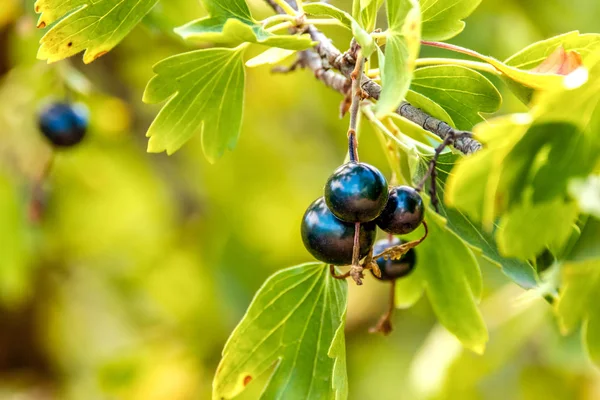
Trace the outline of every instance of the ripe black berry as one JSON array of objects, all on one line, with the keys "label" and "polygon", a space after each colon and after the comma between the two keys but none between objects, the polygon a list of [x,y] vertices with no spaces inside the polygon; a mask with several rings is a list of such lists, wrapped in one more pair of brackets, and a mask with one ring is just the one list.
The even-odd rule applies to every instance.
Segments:
[{"label": "ripe black berry", "polygon": [[53,103],[41,111],[39,118],[39,128],[46,138],[54,145],[60,147],[67,147],[72,146],[80,142],[85,135],[88,124],[88,119],[87,110],[81,106],[75,106],[65,103]]},{"label": "ripe black berry", "polygon": [[387,180],[379,170],[369,164],[352,162],[341,166],[331,175],[325,186],[325,199],[328,207],[335,216],[346,222],[368,222],[374,220],[381,212],[386,204],[388,196]]},{"label": "ripe black berry", "polygon": [[[342,221],[335,217],[328,208],[323,197],[321,197],[312,203],[308,208],[303,217],[301,228],[301,233],[304,244],[306,248],[314,257],[323,262],[336,265],[348,265],[352,263],[353,247],[355,228],[355,224]],[[375,240],[376,232],[376,227],[375,223],[369,223],[365,224],[361,224],[359,239],[360,249],[359,253],[361,258],[365,257],[368,253]]]},{"label": "ripe black berry", "polygon": [[387,233],[400,235],[407,234],[415,230],[422,222],[424,215],[424,207],[422,199],[419,193],[413,188],[406,186],[400,186],[390,189],[388,201],[384,209],[376,220],[377,225]]},{"label": "ripe black berry", "polygon": [[[405,276],[411,273],[415,267],[416,259],[416,252],[412,248],[398,260],[385,259],[381,257],[376,260],[378,266],[381,272],[381,278],[378,277],[373,274],[378,279],[387,281],[397,279]],[[404,242],[394,237],[391,244],[387,238],[376,242],[374,246],[373,253],[375,255],[379,254],[388,248],[399,245]]]}]

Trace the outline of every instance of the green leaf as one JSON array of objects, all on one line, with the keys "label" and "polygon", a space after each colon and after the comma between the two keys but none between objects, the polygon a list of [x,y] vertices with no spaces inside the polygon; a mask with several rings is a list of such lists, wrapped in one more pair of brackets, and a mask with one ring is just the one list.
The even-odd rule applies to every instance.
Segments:
[{"label": "green leaf", "polygon": [[[492,57],[483,55],[472,50],[455,46],[451,46],[457,51],[479,59],[491,65],[498,71],[502,73],[504,81],[513,81],[513,85],[510,85],[511,89],[517,89],[519,84],[529,88],[544,91],[560,90],[577,88],[586,82],[587,75],[584,69],[580,68],[566,75],[549,72],[538,72],[534,70],[528,70],[517,68],[502,62]],[[528,93],[523,88],[516,90],[516,94],[523,98]],[[596,55],[597,51],[592,54]]]},{"label": "green leaf", "polygon": [[568,189],[570,195],[578,201],[579,208],[584,212],[592,215],[597,218],[600,218],[600,175],[591,175],[584,179],[575,179],[570,182]]},{"label": "green leaf", "polygon": [[452,118],[458,129],[465,130],[471,130],[473,126],[483,120],[481,113],[490,113],[498,110],[502,101],[500,93],[488,79],[478,72],[461,66],[432,66],[418,69],[414,73],[411,89],[431,99],[445,109]]},{"label": "green leaf", "polygon": [[388,28],[386,35],[385,57],[382,66],[382,91],[376,106],[376,115],[381,116],[394,111],[404,99],[410,85],[415,67],[415,62],[419,54],[421,34],[421,16],[418,0],[388,0],[386,8],[387,12]]},{"label": "green leaf", "polygon": [[420,268],[418,268],[409,275],[396,281],[395,294],[395,299],[394,301],[396,308],[405,309],[412,307],[423,295],[425,286],[423,275]]},{"label": "green leaf", "polygon": [[[482,253],[483,257],[501,268],[504,273],[514,282],[524,288],[529,289],[538,286],[538,277],[532,266],[528,263],[519,259],[502,256],[492,233],[485,231],[480,223],[474,221],[461,211],[446,204],[446,182],[453,173],[453,166],[460,156],[452,153],[445,153],[440,156],[437,166],[437,191],[440,202],[440,214],[447,219],[447,227],[473,248]],[[472,164],[468,172],[475,174],[481,174],[484,182],[489,169],[485,165],[481,165],[481,161],[478,157],[478,153],[463,160]],[[415,175],[414,182],[419,182],[428,167],[430,158],[423,158],[419,164],[419,169]],[[465,196],[464,200],[473,202],[463,205],[465,209],[477,209],[481,200],[474,200]],[[474,188],[467,189],[467,193],[481,193]]]},{"label": "green leaf", "polygon": [[[426,292],[440,323],[460,340],[464,346],[478,353],[483,353],[488,337],[487,330],[476,304],[476,300],[481,294],[481,274],[475,257],[472,252],[459,237],[446,228],[446,220],[433,212],[428,212],[426,218],[430,233],[428,238],[420,245],[416,249],[419,267],[422,271]],[[439,249],[448,249],[443,252]]]},{"label": "green leaf", "polygon": [[352,24],[356,22],[352,16],[346,12],[332,5],[325,3],[318,2],[314,3],[308,3],[303,6],[304,12],[310,15],[318,17],[330,17],[335,19],[339,21],[344,26],[351,30],[352,28]]},{"label": "green leaf", "polygon": [[451,126],[456,127],[452,119],[445,109],[435,102],[429,98],[420,93],[416,92],[412,90],[409,90],[406,95],[406,100],[412,105],[424,111],[431,116],[445,122]]},{"label": "green leaf", "polygon": [[597,294],[600,290],[600,259],[596,258],[587,261],[567,263],[562,266],[562,288],[559,299],[556,304],[555,311],[558,317],[559,325],[563,334],[568,334],[577,328],[582,321],[583,325],[582,334],[587,352],[593,362],[600,367],[600,308],[597,301]]},{"label": "green leaf", "polygon": [[283,270],[270,277],[256,294],[246,314],[227,342],[213,384],[213,399],[230,399],[239,394],[250,381],[269,371],[273,371],[261,397],[262,399],[297,398],[344,399],[347,394],[347,380],[345,366],[344,327],[347,292],[347,282],[332,278],[326,265],[317,263],[309,263]]},{"label": "green leaf", "polygon": [[35,4],[35,11],[41,14],[38,23],[38,27],[48,26],[59,20],[42,38],[37,56],[41,60],[46,60],[50,63],[64,59],[85,50],[83,61],[88,64],[111,50],[131,31],[154,6],[158,0],[105,0],[101,1],[83,0],[37,0]]},{"label": "green leaf", "polygon": [[[600,86],[600,69],[594,67],[590,72],[590,80],[584,85],[574,90],[544,93],[539,96],[531,114],[517,114],[496,118],[474,128],[477,137],[486,145],[472,160],[465,159],[459,163],[448,183],[449,203],[483,222],[488,227],[501,215],[526,200],[536,203],[551,202],[554,198],[566,195],[568,182],[575,177],[584,177],[591,173],[600,156],[600,143],[597,129],[600,129],[600,97],[598,90]],[[487,176],[476,172],[477,165],[485,165],[488,170]]]},{"label": "green leaf", "polygon": [[353,5],[353,15],[364,29],[370,32],[374,30],[376,26],[377,14],[383,3],[383,0],[354,0]]},{"label": "green leaf", "polygon": [[[567,52],[573,51],[578,53],[581,59],[585,63],[600,47],[600,34],[581,34],[577,31],[573,31],[531,44],[504,61],[506,65],[524,70],[529,70],[537,67],[560,48]],[[509,77],[503,76],[502,78],[511,90],[526,104],[530,103],[534,90],[521,83],[513,80]]]},{"label": "green leaf", "polygon": [[274,48],[270,48],[249,60],[244,64],[248,67],[255,67],[267,64],[271,65],[276,64],[282,61],[288,57],[296,53],[296,50],[290,50],[273,47]]},{"label": "green leaf", "polygon": [[597,259],[600,259],[600,219],[588,218],[577,240],[566,259],[570,262],[578,262]]},{"label": "green leaf", "polygon": [[360,26],[357,22],[353,21],[351,27],[353,35],[357,43],[361,46],[363,55],[365,57],[370,57],[371,54],[376,51],[377,47],[374,40],[372,36]]},{"label": "green leaf", "polygon": [[365,57],[369,56],[377,49],[374,41],[370,34],[349,14],[342,10],[334,6],[324,3],[310,3],[305,5],[304,6],[304,10],[307,14],[315,16],[324,16],[333,18],[339,21],[344,26],[351,30],[356,40],[361,46]]},{"label": "green leaf", "polygon": [[[534,203],[547,202],[566,192],[568,182],[572,177],[583,176],[590,172],[598,158],[597,152],[598,148],[587,136],[578,131],[577,127],[568,123],[543,123],[532,126],[513,147],[503,160],[499,177],[497,190],[495,195],[498,200],[499,210],[509,209],[514,205],[524,200],[525,196],[530,196]],[[524,191],[530,187],[532,191]]]},{"label": "green leaf", "polygon": [[562,248],[566,243],[571,233],[571,227],[576,222],[578,215],[578,208],[573,202],[563,202],[560,198],[551,202],[532,205],[523,204],[513,209],[502,217],[496,236],[501,253],[506,256],[524,259],[533,259],[546,248]]},{"label": "green leaf", "polygon": [[194,51],[178,55],[165,59],[154,66],[155,75],[149,82],[144,95],[144,103],[157,103],[169,99],[150,127],[147,134],[149,138],[148,152],[160,152],[165,151],[169,154],[174,153],[197,132],[201,132],[204,153],[209,161],[213,162],[222,155],[226,148],[233,149],[238,139],[241,125],[245,76],[241,48],[233,49],[216,48]]},{"label": "green leaf", "polygon": [[[348,383],[346,363],[345,327],[346,313],[346,302],[342,306],[344,310],[341,320],[345,322],[340,324],[336,331],[330,348],[328,352],[329,358],[334,359],[332,382],[333,388],[335,392],[335,400],[346,400],[348,397]],[[348,287],[344,286],[344,290]]]},{"label": "green leaf", "polygon": [[302,50],[312,47],[313,43],[309,35],[276,35],[267,31],[253,19],[245,0],[227,0],[223,1],[205,0],[204,3],[210,16],[196,20],[175,29],[176,33],[186,40],[223,45],[236,46],[242,43],[258,43],[268,46],[294,50]]},{"label": "green leaf", "polygon": [[517,68],[526,70],[534,68],[540,64],[558,48],[562,47],[567,51],[577,51],[584,60],[595,51],[600,48],[600,34],[580,34],[579,31],[573,31],[534,43],[516,53],[504,61],[505,64]]},{"label": "green leaf", "polygon": [[465,24],[462,20],[470,15],[480,4],[482,0],[421,0],[422,19],[423,23],[422,28],[422,35],[424,40],[447,40],[457,35],[464,30]]},{"label": "green leaf", "polygon": [[577,126],[582,133],[588,137],[591,142],[598,148],[600,140],[600,50],[597,50],[588,62],[588,70],[587,81],[582,85],[573,89],[567,90],[562,90],[546,91],[539,94],[533,104],[533,111],[534,115],[538,121],[547,122],[567,122]]}]

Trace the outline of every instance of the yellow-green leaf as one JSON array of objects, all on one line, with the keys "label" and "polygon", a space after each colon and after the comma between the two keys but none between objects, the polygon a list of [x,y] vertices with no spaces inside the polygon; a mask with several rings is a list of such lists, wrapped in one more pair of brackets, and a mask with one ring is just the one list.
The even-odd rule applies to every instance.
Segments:
[{"label": "yellow-green leaf", "polygon": [[411,89],[427,97],[442,107],[451,117],[457,128],[464,130],[471,130],[475,124],[483,121],[482,113],[490,113],[498,110],[502,101],[501,95],[495,87],[488,79],[478,72],[462,66],[432,66],[416,69],[411,85]]},{"label": "yellow-green leaf", "polygon": [[154,70],[156,74],[147,85],[143,100],[147,103],[157,103],[169,99],[150,127],[147,134],[149,138],[148,152],[159,152],[166,151],[169,155],[176,151],[196,133],[201,133],[202,144],[205,155],[209,161],[213,162],[222,155],[225,149],[233,149],[239,136],[241,124],[244,97],[245,75],[241,48],[232,49],[216,48],[189,52],[168,58],[155,65]]},{"label": "yellow-green leaf", "polygon": [[[461,239],[446,227],[446,220],[433,212],[429,212],[426,218],[430,233],[428,238],[416,248],[418,263],[418,268],[422,269],[422,274],[425,286],[425,290],[440,323],[460,340],[464,346],[478,353],[483,353],[488,338],[487,329],[476,304],[481,292],[481,273],[474,255]],[[440,252],[441,248],[452,250]]]},{"label": "yellow-green leaf", "polygon": [[416,60],[419,54],[421,34],[421,15],[418,0],[388,0],[386,10],[387,10],[388,28],[386,35],[385,57],[381,66],[382,86],[382,91],[376,106],[376,114],[380,116],[394,111],[404,99],[411,83]]},{"label": "yellow-green leaf", "polygon": [[568,240],[571,233],[571,226],[576,222],[578,215],[578,208],[573,202],[566,202],[558,199],[551,202],[538,204],[523,204],[513,209],[503,216],[496,234],[499,249],[504,256],[525,259],[533,259],[546,248],[562,248]]},{"label": "yellow-green leaf", "polygon": [[276,399],[280,398],[309,399],[315,398],[336,400],[345,398],[348,392],[345,362],[344,328],[347,297],[347,282],[332,278],[326,265],[317,263],[310,263],[282,270],[269,278],[255,296],[247,312],[228,340],[213,383],[213,399],[230,399],[242,392],[247,384],[265,373],[270,373],[270,377],[260,399]]},{"label": "yellow-green leaf", "polygon": [[222,1],[204,0],[204,4],[209,12],[210,16],[193,21],[175,29],[176,33],[186,40],[223,45],[236,46],[242,43],[258,43],[268,46],[296,50],[302,50],[312,47],[313,43],[309,35],[278,35],[268,32],[258,23],[254,20],[247,5],[244,0],[226,0]]},{"label": "yellow-green leaf", "polygon": [[427,40],[447,40],[459,34],[464,29],[465,24],[462,20],[470,15],[480,4],[482,0],[420,0],[421,5],[423,26],[423,38]]},{"label": "yellow-green leaf", "polygon": [[50,63],[64,59],[85,50],[83,58],[85,63],[89,63],[111,50],[129,33],[154,6],[158,0],[70,0],[66,1],[56,0],[37,0],[35,4],[35,11],[41,14],[38,23],[38,27],[46,27],[58,21],[41,39],[37,57]]}]

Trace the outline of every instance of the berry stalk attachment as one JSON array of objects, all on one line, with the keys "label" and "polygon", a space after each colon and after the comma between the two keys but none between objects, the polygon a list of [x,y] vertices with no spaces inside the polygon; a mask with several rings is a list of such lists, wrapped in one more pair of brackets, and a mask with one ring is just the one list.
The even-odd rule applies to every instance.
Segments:
[{"label": "berry stalk attachment", "polygon": [[[352,101],[350,109],[350,121],[348,133],[349,155],[350,161],[354,163],[359,163],[358,151],[357,132],[358,120],[360,109],[360,102],[362,98],[361,80],[365,66],[365,60],[361,48],[356,51],[356,63],[355,68],[351,75],[352,83],[351,93],[352,97]],[[363,272],[363,268],[359,263],[360,259],[357,247],[359,244],[360,221],[356,221],[355,226],[354,248],[352,263],[350,271],[350,275],[357,285],[362,285]]]}]

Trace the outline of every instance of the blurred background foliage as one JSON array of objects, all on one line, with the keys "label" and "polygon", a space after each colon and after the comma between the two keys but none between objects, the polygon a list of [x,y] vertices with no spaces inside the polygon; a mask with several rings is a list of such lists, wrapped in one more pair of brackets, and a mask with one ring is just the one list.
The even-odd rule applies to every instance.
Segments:
[{"label": "blurred background foliage", "polygon": [[[321,193],[324,180],[344,158],[346,121],[338,118],[339,97],[304,71],[284,76],[271,74],[267,68],[249,69],[242,136],[236,150],[212,166],[205,161],[197,138],[173,156],[147,154],[145,132],[158,108],[141,104],[141,96],[154,62],[187,49],[170,29],[204,13],[198,1],[164,0],[115,50],[87,67],[77,59],[48,66],[35,58],[39,37],[32,1],[0,0],[0,399],[207,399],[222,347],[262,282],[277,269],[311,260],[299,237],[299,221],[307,205]],[[485,296],[481,306],[492,336],[486,354],[480,357],[462,349],[456,340],[437,326],[427,299],[396,315],[396,331],[387,338],[367,334],[386,306],[387,286],[370,279],[359,289],[350,284],[347,344],[351,399],[600,399],[600,375],[585,358],[578,333],[562,338],[547,303],[524,294],[492,265],[484,262]],[[467,22],[467,29],[451,42],[503,59],[532,42],[575,29],[585,32],[597,30],[600,4],[597,0],[485,0]],[[91,108],[91,130],[86,140],[76,148],[53,154],[36,129],[36,114],[42,103],[65,96],[65,80],[81,91],[74,96]],[[375,136],[365,127],[361,141],[361,158],[389,173],[385,159]],[[44,184],[44,213],[37,221],[30,213],[31,192],[52,157],[53,166]],[[520,111],[523,106],[505,89],[503,112]],[[343,48],[350,39],[345,30],[331,27],[325,30]],[[268,9],[258,0],[250,2],[256,17],[268,16]],[[256,399],[261,387],[257,380],[241,398]],[[335,1],[336,5],[350,9],[350,1]],[[435,50],[423,49],[425,55],[436,55]]]}]

